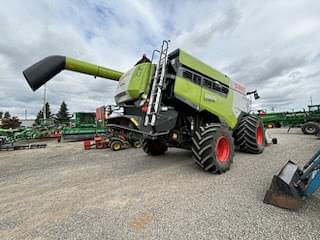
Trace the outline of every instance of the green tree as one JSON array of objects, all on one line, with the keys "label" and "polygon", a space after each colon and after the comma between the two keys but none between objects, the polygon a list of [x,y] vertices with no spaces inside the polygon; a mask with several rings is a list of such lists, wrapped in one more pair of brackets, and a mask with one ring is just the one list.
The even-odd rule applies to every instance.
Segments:
[{"label": "green tree", "polygon": [[56,119],[58,123],[63,124],[68,124],[70,121],[71,117],[68,111],[68,109],[67,104],[63,101],[60,106],[59,112],[56,115]]},{"label": "green tree", "polygon": [[11,116],[9,112],[8,111],[4,113],[4,118],[8,118],[7,119],[11,118]]},{"label": "green tree", "polygon": [[[44,116],[43,112],[44,108],[42,106],[42,108],[37,114],[35,121],[36,124],[39,125],[42,123],[43,123]],[[47,101],[45,105],[46,113],[46,119],[51,119],[53,116],[51,112],[50,105]]]},{"label": "green tree", "polygon": [[[46,109],[45,107],[46,111],[46,119],[49,119],[53,117],[53,116],[51,112],[50,105],[47,101],[45,105]],[[43,109],[42,110],[43,112]]]},{"label": "green tree", "polygon": [[37,115],[35,120],[35,124],[38,125],[40,125],[43,121],[43,112],[44,111],[40,110]]},{"label": "green tree", "polygon": [[4,118],[3,117],[3,113],[4,112],[0,111],[0,119]]},{"label": "green tree", "polygon": [[19,128],[21,123],[17,117],[14,117],[10,118],[6,118],[2,119],[2,125],[1,127],[5,129],[14,129]]}]

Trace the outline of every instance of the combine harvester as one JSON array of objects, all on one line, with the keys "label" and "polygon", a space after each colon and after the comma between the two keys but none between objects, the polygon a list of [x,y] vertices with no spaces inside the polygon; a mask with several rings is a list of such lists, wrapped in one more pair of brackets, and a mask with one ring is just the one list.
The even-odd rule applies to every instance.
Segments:
[{"label": "combine harvester", "polygon": [[301,170],[294,162],[290,161],[283,167],[279,174],[274,176],[269,190],[267,191],[264,199],[264,203],[271,204],[275,206],[288,209],[293,210],[297,209],[301,207],[304,199],[309,198],[320,186],[320,149],[316,153]]},{"label": "combine harvester", "polygon": [[[245,87],[238,82],[233,81],[227,76],[180,49],[173,51],[169,53],[169,42],[164,40],[160,49],[153,52],[151,61],[144,56],[133,68],[124,73],[63,56],[49,56],[29,67],[23,73],[30,87],[35,91],[62,70],[68,70],[87,74],[112,80],[119,81],[115,96],[115,101],[117,105],[123,108],[123,114],[140,118],[138,131],[143,137],[143,150],[150,155],[160,155],[165,153],[169,147],[174,147],[192,150],[195,163],[204,170],[213,173],[222,173],[230,169],[234,154],[235,147],[243,151],[256,154],[263,152],[265,144],[264,125],[257,115],[250,114],[250,101]],[[131,130],[120,125],[112,124],[111,128],[116,129]]]}]

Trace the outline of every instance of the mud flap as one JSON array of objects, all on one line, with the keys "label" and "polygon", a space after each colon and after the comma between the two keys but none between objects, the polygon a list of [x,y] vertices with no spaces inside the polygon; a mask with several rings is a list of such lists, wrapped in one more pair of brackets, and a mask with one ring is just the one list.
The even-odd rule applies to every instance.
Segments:
[{"label": "mud flap", "polygon": [[279,207],[287,209],[293,210],[297,209],[301,207],[303,202],[305,188],[304,183],[300,181],[301,171],[297,165],[291,161],[288,161],[286,165],[282,169],[279,174],[274,176],[270,187],[267,191],[263,202],[269,204]]}]

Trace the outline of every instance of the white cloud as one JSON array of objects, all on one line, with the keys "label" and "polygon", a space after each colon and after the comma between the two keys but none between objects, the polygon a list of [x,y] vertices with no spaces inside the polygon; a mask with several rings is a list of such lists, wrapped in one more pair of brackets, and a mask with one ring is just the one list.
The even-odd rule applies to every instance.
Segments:
[{"label": "white cloud", "polygon": [[[248,89],[258,89],[262,99],[255,103],[255,107],[268,108],[274,106],[279,109],[300,109],[309,103],[311,94],[314,102],[320,103],[320,98],[317,90],[320,86],[320,50],[318,44],[320,40],[320,2],[316,0],[308,0],[256,1],[252,0],[238,1],[225,1],[221,0],[209,1],[132,1],[128,0],[116,1],[88,1],[84,0],[74,1],[59,0],[29,1],[26,5],[17,0],[12,0],[0,9],[0,30],[2,34],[0,40],[0,111],[10,110],[14,114],[21,114],[26,109],[35,115],[42,105],[42,90],[32,93],[21,74],[23,69],[47,55],[58,54],[69,56],[123,71],[130,68],[143,53],[151,53],[153,49],[159,46],[162,39],[170,39],[172,48],[181,47],[229,75],[236,80],[247,84]],[[55,112],[63,99],[68,103],[71,111],[93,111],[99,105],[112,103],[116,83],[102,79],[96,79],[83,75],[64,72],[48,83],[48,99]]]}]

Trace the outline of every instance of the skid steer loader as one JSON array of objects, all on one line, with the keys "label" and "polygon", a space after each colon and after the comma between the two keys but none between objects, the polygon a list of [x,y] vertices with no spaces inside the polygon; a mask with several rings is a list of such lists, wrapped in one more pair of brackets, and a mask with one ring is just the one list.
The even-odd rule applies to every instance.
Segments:
[{"label": "skid steer loader", "polygon": [[[230,169],[234,154],[235,147],[243,151],[254,153],[261,153],[264,149],[265,139],[263,123],[256,115],[250,114],[250,103],[245,86],[232,80],[227,76],[180,49],[169,52],[169,41],[163,41],[161,48],[153,52],[151,61],[140,61],[132,68],[125,73],[63,56],[50,56],[43,59],[26,69],[23,73],[30,87],[35,91],[62,70],[68,70],[87,74],[112,80],[118,81],[118,87],[115,94],[115,103],[122,107],[124,114],[137,116],[140,120],[138,133],[143,134],[143,150],[150,155],[160,155],[165,153],[169,147],[174,147],[192,150],[194,161],[200,168],[212,173],[222,173]],[[113,125],[114,128],[124,128],[121,126]]]}]

